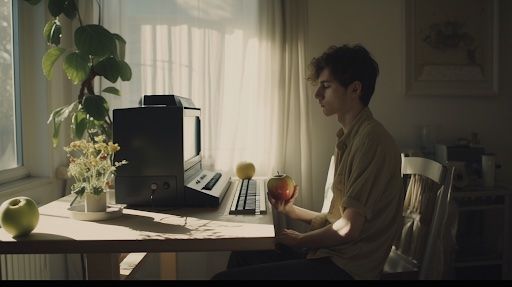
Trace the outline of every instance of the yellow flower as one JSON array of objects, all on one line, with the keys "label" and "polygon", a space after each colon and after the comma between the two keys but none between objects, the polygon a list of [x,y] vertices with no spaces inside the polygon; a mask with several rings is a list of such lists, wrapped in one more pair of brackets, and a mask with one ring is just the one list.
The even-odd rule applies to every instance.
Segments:
[{"label": "yellow flower", "polygon": [[95,137],[95,143],[85,140],[73,141],[68,147],[64,147],[70,162],[68,172],[69,175],[75,179],[75,183],[72,187],[73,192],[80,196],[85,192],[91,192],[96,194],[104,191],[108,184],[117,167],[128,163],[125,159],[120,162],[112,162],[111,159],[113,154],[120,149],[118,145],[111,142],[105,143],[105,136]]},{"label": "yellow flower", "polygon": [[108,149],[110,153],[114,153],[118,151],[121,148],[117,145],[119,144],[114,144],[111,142],[109,142],[108,147]]}]

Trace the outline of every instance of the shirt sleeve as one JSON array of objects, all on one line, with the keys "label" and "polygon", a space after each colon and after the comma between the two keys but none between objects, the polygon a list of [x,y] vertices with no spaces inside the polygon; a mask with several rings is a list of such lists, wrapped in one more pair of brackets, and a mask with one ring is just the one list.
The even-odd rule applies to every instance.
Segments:
[{"label": "shirt sleeve", "polygon": [[346,181],[346,196],[342,203],[342,208],[354,208],[361,212],[366,218],[370,219],[376,202],[380,199],[386,188],[395,168],[391,164],[387,155],[391,151],[386,151],[384,147],[380,145],[378,140],[374,140],[367,138],[356,147],[352,156],[350,172],[347,176]]}]

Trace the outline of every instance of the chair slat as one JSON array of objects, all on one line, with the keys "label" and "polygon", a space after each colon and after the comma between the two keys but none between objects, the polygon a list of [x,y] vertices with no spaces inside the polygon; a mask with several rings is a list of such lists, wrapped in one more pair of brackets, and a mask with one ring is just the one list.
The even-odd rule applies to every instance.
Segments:
[{"label": "chair slat", "polygon": [[442,184],[443,169],[443,165],[435,161],[424,158],[414,157],[402,157],[402,175],[407,174],[419,174],[427,177],[438,183]]}]

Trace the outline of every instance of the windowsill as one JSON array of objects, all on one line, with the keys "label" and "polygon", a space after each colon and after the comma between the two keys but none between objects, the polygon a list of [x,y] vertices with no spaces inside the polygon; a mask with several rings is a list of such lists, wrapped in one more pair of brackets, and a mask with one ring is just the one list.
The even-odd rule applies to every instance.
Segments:
[{"label": "windowsill", "polygon": [[26,196],[32,198],[39,205],[45,204],[55,199],[60,194],[59,185],[61,185],[59,181],[51,177],[28,177],[4,183],[0,185],[0,203],[9,198],[20,196]]}]

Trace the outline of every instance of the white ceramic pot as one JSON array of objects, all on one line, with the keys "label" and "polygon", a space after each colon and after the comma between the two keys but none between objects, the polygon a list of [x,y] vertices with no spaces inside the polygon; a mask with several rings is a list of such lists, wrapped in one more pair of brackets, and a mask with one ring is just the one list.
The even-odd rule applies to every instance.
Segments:
[{"label": "white ceramic pot", "polygon": [[85,206],[85,212],[105,212],[107,208],[106,197],[106,192],[102,192],[100,195],[95,195],[91,193],[87,192],[86,192],[84,196],[85,196],[84,204]]}]

